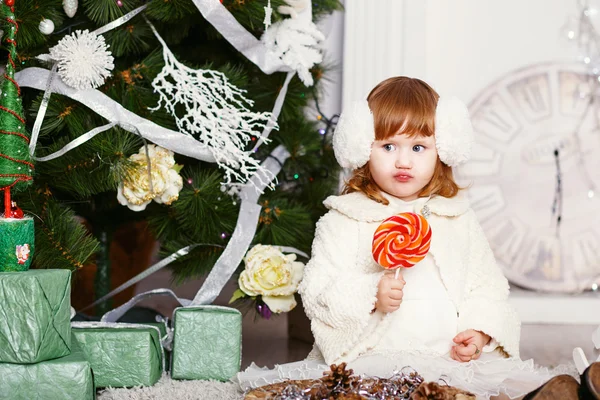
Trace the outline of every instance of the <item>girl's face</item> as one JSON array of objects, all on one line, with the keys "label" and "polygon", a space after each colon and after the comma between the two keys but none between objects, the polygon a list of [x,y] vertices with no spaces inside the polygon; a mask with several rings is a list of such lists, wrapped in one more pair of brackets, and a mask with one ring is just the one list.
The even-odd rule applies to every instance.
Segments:
[{"label": "girl's face", "polygon": [[373,179],[383,191],[404,201],[410,201],[418,198],[418,194],[432,179],[437,161],[437,153],[434,136],[417,136],[410,137],[404,134],[399,134],[384,140],[376,140],[373,144],[369,164],[369,168]]}]

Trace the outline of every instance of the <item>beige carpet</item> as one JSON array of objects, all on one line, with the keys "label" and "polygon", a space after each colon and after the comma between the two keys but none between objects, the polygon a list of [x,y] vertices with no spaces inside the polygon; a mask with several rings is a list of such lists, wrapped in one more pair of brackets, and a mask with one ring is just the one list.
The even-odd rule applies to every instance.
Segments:
[{"label": "beige carpet", "polygon": [[164,375],[157,384],[151,387],[145,387],[125,389],[121,388],[115,389],[105,389],[98,392],[97,400],[205,400],[238,400],[243,399],[243,394],[234,383],[226,383],[214,381],[185,381],[171,380],[169,376]]}]

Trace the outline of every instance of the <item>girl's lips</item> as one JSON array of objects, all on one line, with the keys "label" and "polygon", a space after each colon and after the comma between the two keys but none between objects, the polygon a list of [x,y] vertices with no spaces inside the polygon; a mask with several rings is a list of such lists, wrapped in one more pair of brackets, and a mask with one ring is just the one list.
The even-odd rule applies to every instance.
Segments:
[{"label": "girl's lips", "polygon": [[400,182],[407,182],[413,178],[411,175],[405,174],[396,174],[398,175],[394,175],[395,180],[399,181]]}]

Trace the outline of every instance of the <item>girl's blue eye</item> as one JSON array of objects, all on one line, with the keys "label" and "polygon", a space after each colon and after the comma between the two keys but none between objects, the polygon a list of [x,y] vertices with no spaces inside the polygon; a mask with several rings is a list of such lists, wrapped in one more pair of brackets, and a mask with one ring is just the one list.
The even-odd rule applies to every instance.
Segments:
[{"label": "girl's blue eye", "polygon": [[413,151],[417,152],[421,152],[425,150],[425,147],[422,145],[417,145],[413,146]]},{"label": "girl's blue eye", "polygon": [[383,146],[384,150],[385,150],[389,152],[389,151],[393,151],[395,148],[396,147],[392,144],[386,144]]}]

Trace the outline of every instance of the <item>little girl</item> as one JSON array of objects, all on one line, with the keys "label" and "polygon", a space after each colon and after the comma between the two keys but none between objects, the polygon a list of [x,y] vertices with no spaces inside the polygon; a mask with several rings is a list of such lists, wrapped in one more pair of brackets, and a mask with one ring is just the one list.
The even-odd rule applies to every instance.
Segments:
[{"label": "little girl", "polygon": [[[520,322],[508,301],[509,285],[496,264],[490,247],[465,196],[453,178],[452,168],[468,160],[472,144],[472,129],[466,107],[455,98],[442,98],[427,84],[419,79],[397,77],[384,80],[372,90],[366,101],[359,102],[342,114],[333,138],[334,151],[340,166],[354,170],[342,196],[330,196],[324,203],[330,211],[318,221],[311,257],[299,290],[316,341],[313,350],[305,361],[279,366],[274,370],[260,370],[253,366],[238,376],[242,386],[259,386],[286,378],[296,379],[319,378],[330,364],[346,361],[355,373],[376,376],[388,376],[406,366],[411,367],[429,381],[443,381],[486,398],[504,393],[513,398],[528,393],[550,378],[548,371],[534,368],[533,360],[524,362],[519,359]],[[397,277],[377,264],[372,255],[373,234],[383,220],[402,212],[420,213],[427,219],[432,231],[431,247],[426,257],[412,268],[404,268]]]}]

